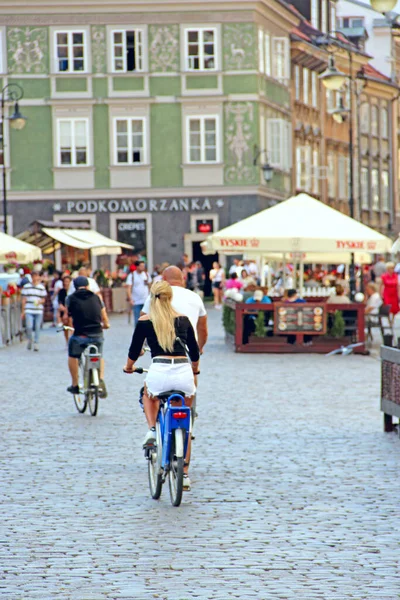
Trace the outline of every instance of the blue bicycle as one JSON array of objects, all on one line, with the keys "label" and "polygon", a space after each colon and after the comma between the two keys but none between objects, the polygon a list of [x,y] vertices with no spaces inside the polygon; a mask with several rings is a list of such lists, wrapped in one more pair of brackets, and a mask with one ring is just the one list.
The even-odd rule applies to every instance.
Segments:
[{"label": "blue bicycle", "polygon": [[[160,407],[156,424],[156,445],[145,449],[145,456],[148,461],[148,473],[150,492],[153,499],[160,499],[163,484],[168,476],[170,497],[172,505],[178,507],[181,503],[183,490],[184,462],[187,450],[191,428],[191,408],[185,405],[184,393],[174,390],[159,395]],[[142,368],[136,368],[134,373],[141,374],[148,371]]]}]

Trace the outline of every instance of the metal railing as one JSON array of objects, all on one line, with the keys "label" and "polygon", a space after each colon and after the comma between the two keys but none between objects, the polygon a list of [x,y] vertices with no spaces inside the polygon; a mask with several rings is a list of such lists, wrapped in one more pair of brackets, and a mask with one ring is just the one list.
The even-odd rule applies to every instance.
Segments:
[{"label": "metal railing", "polygon": [[2,298],[0,295],[0,348],[16,342],[21,341],[23,333],[21,314],[21,298],[18,296],[13,296],[9,298]]}]

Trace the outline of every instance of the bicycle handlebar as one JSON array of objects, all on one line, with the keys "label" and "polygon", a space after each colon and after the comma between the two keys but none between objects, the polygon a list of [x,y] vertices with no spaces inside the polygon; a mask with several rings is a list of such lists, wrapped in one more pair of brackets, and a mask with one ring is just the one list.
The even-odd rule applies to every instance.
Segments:
[{"label": "bicycle handlebar", "polygon": [[148,370],[141,367],[139,367],[132,371],[126,371],[124,368],[123,371],[124,373],[129,374],[140,374],[147,373],[148,371]]},{"label": "bicycle handlebar", "polygon": [[74,328],[69,326],[64,325],[60,325],[58,329],[55,331],[58,333],[64,331],[74,331]]}]

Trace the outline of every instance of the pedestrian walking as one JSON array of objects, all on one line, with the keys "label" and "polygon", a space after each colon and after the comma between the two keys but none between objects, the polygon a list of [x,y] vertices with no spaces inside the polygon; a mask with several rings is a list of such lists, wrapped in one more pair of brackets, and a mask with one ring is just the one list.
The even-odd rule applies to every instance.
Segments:
[{"label": "pedestrian walking", "polygon": [[129,275],[127,279],[127,294],[133,310],[134,322],[135,326],[139,320],[141,312],[149,294],[149,287],[151,282],[151,278],[149,274],[146,270],[146,266],[143,260],[136,263],[136,270]]},{"label": "pedestrian walking", "polygon": [[209,275],[210,279],[212,283],[212,287],[214,298],[214,305],[216,309],[222,309],[223,292],[225,281],[225,271],[217,261],[215,261]]},{"label": "pedestrian walking", "polygon": [[394,270],[395,266],[393,262],[388,262],[386,265],[386,272],[383,273],[381,277],[381,295],[383,299],[383,303],[386,305],[390,305],[391,320],[393,321],[394,317],[399,311],[399,297],[400,293],[399,278],[397,274]]},{"label": "pedestrian walking", "polygon": [[21,317],[25,318],[28,340],[27,349],[37,351],[39,350],[39,336],[43,318],[44,306],[47,294],[45,287],[41,282],[41,274],[37,272],[33,271],[31,275],[32,279],[32,282],[26,283],[22,289],[22,310]]}]

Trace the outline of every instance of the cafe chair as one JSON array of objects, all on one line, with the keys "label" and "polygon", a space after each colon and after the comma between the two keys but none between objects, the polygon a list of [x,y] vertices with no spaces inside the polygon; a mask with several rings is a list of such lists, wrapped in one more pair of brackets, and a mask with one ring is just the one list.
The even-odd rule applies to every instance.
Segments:
[{"label": "cafe chair", "polygon": [[393,325],[390,318],[390,313],[391,305],[382,305],[379,310],[378,315],[366,315],[367,335],[367,339],[373,342],[372,328],[379,328],[382,336],[382,340],[384,340],[384,336],[389,335],[394,336]]}]

